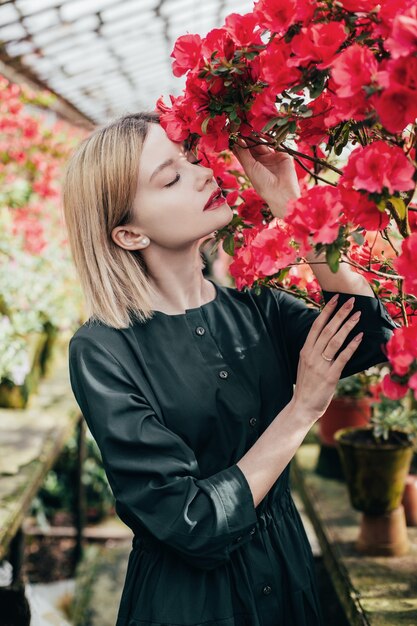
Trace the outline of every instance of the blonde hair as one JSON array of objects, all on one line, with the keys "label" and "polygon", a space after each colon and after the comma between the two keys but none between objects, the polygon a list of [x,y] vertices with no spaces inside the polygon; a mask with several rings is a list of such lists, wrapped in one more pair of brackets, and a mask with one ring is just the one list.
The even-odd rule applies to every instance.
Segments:
[{"label": "blonde hair", "polygon": [[133,221],[133,203],[136,191],[139,163],[143,145],[150,123],[160,123],[157,112],[142,112],[121,117],[96,130],[79,144],[67,163],[63,186],[63,202],[64,216],[71,252],[84,295],[87,313],[91,321],[97,321],[116,328],[127,328],[131,323],[133,315],[143,322],[153,317],[151,303],[156,294],[151,284],[145,263],[140,251],[126,250],[116,244],[111,237],[112,230],[116,227]]}]

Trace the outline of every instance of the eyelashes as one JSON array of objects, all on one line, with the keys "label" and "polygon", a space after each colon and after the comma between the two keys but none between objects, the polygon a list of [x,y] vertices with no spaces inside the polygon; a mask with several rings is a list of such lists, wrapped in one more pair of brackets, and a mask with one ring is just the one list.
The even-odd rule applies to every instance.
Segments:
[{"label": "eyelashes", "polygon": [[[180,176],[181,175],[177,174],[174,180],[164,186],[166,187],[170,187],[180,180]],[[197,165],[202,162],[202,159],[198,159],[200,160],[192,161],[191,164]]]}]

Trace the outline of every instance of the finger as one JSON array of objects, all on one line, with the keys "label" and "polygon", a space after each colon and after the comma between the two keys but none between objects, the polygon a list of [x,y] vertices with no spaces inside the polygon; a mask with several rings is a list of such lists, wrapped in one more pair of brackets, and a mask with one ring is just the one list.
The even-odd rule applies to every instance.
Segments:
[{"label": "finger", "polygon": [[359,346],[363,338],[364,333],[362,332],[357,335],[350,341],[348,345],[338,356],[334,361],[329,369],[329,372],[338,374],[342,372],[343,369],[355,351]]},{"label": "finger", "polygon": [[238,159],[246,173],[250,178],[250,172],[252,171],[255,164],[256,160],[247,147],[243,147],[236,143],[233,148],[233,152]]},{"label": "finger", "polygon": [[336,294],[332,299],[327,302],[323,308],[320,313],[316,318],[311,327],[304,344],[306,351],[311,350],[314,346],[323,329],[327,323],[330,317],[334,312],[339,294]]},{"label": "finger", "polygon": [[[339,330],[330,340],[327,344],[322,350],[328,358],[333,358],[343,344],[346,338],[351,331],[359,321],[361,315],[361,311],[357,311],[345,321]],[[320,349],[319,345],[317,349]]]},{"label": "finger", "polygon": [[326,347],[348,315],[351,311],[354,305],[354,297],[352,297],[341,306],[334,316],[323,328],[315,343],[314,348],[320,351],[320,353],[323,352]]}]

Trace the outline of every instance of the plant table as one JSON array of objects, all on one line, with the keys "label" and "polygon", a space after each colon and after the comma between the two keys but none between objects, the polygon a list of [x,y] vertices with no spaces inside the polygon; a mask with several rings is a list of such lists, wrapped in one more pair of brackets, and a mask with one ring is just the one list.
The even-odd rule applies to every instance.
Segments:
[{"label": "plant table", "polygon": [[14,569],[13,583],[20,578],[23,553],[23,535],[22,524],[34,497],[41,486],[47,473],[55,463],[66,443],[76,428],[78,429],[78,474],[75,489],[76,544],[74,552],[74,562],[79,561],[82,549],[82,533],[85,516],[84,498],[81,482],[81,470],[85,447],[85,429],[84,422],[71,390],[68,371],[68,341],[61,338],[57,346],[53,370],[49,375],[40,382],[37,393],[31,397],[26,409],[0,409],[0,560],[9,557]]},{"label": "plant table", "polygon": [[322,551],[324,563],[327,569],[347,618],[352,626],[410,626],[417,623],[417,528],[407,528],[412,549],[408,555],[400,557],[365,557],[358,553],[355,548],[361,514],[351,508],[346,485],[336,480],[323,478],[314,472],[319,452],[319,444],[303,444],[298,451],[292,463],[292,486],[298,490],[306,511],[314,526]]}]

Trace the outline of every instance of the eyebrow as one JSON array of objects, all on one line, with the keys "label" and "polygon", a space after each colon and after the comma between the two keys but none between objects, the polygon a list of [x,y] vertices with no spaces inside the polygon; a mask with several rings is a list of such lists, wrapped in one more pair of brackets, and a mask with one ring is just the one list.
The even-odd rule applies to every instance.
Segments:
[{"label": "eyebrow", "polygon": [[[168,159],[162,163],[158,166],[151,176],[149,180],[150,183],[154,177],[162,170],[168,167],[174,163],[174,159]],[[184,149],[185,152],[189,152],[189,151],[184,140],[181,144]]]},{"label": "eyebrow", "polygon": [[174,162],[175,161],[171,158],[165,161],[156,168],[152,174],[149,180],[150,180],[150,183],[154,177],[162,170],[167,167],[173,164]]}]

